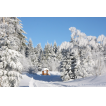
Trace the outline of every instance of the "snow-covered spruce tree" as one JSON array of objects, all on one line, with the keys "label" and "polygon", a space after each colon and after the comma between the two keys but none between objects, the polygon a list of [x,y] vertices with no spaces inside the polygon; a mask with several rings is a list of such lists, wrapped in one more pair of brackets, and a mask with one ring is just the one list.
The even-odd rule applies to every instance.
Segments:
[{"label": "snow-covered spruce tree", "polygon": [[28,59],[29,56],[29,59],[32,52],[33,48],[32,40],[30,38],[26,48],[25,54]]},{"label": "snow-covered spruce tree", "polygon": [[21,33],[25,33],[22,29],[21,23],[20,25],[20,20],[18,18],[14,17],[0,17],[0,86],[3,87],[14,87],[18,86],[19,80],[21,77],[22,65],[19,60],[19,58],[23,55],[20,53],[22,48],[24,48],[26,42],[25,38],[27,38]]},{"label": "snow-covered spruce tree", "polygon": [[61,63],[61,67],[62,75],[61,76],[62,80],[66,81],[72,79],[76,79],[77,78],[76,74],[77,68],[76,60],[77,62],[77,60],[75,56],[74,52],[70,52],[69,50],[64,49],[62,50],[63,58],[63,59]]},{"label": "snow-covered spruce tree", "polygon": [[30,54],[30,50],[28,46],[27,46],[25,50],[25,54],[26,58],[28,58]]},{"label": "snow-covered spruce tree", "polygon": [[70,41],[72,42],[63,42],[60,46],[59,51],[61,51],[63,56],[62,58],[61,65],[60,64],[62,75],[61,76],[62,80],[66,80],[65,81],[70,79],[74,79],[78,78],[77,73],[78,75],[78,66],[80,65],[80,61],[78,48],[77,43],[73,40]]},{"label": "snow-covered spruce tree", "polygon": [[48,66],[49,66],[51,71],[60,71],[59,67],[60,65],[60,61],[61,57],[60,56],[59,58],[60,54],[58,54],[58,58],[57,59],[57,54],[53,53],[55,54],[51,53],[53,54],[51,55],[49,60],[48,61]]},{"label": "snow-covered spruce tree", "polygon": [[37,46],[37,54],[39,54],[40,55],[42,51],[41,43],[40,42]]},{"label": "snow-covered spruce tree", "polygon": [[58,49],[61,47],[57,46],[57,43],[55,41],[53,46],[51,46],[51,56],[54,60],[55,62],[55,60],[60,61],[62,58],[61,50]]},{"label": "snow-covered spruce tree", "polygon": [[43,52],[42,49],[40,42],[37,46],[37,53],[36,54],[38,62],[41,63],[42,55]]},{"label": "snow-covered spruce tree", "polygon": [[[27,50],[26,54],[29,54],[27,57],[31,60],[32,64],[35,65],[36,55],[34,51],[34,49],[33,44],[31,39],[29,39],[29,44],[28,42]],[[28,52],[29,53],[27,53],[27,52]]]},{"label": "snow-covered spruce tree", "polygon": [[32,40],[30,39],[27,45],[25,54],[26,58],[26,61],[28,62],[25,62],[27,65],[25,69],[24,70],[28,71],[30,73],[36,73],[37,71],[41,71],[42,67],[41,63],[42,59],[42,49],[41,44],[38,44],[37,47],[34,48],[33,45]]},{"label": "snow-covered spruce tree", "polygon": [[[56,54],[55,51],[53,55],[52,54],[53,61],[51,58],[52,62],[53,64],[54,62],[54,70],[60,71],[60,63],[62,60],[62,55],[60,51],[59,50],[59,45],[56,50]],[[52,66],[53,68],[53,65]]]},{"label": "snow-covered spruce tree", "polygon": [[58,47],[57,46],[56,42],[54,42],[53,49],[53,50],[56,55]]},{"label": "snow-covered spruce tree", "polygon": [[44,48],[42,56],[42,67],[46,67],[50,69],[51,70],[48,64],[48,63],[51,58],[51,46],[47,41],[47,43]]},{"label": "snow-covered spruce tree", "polygon": [[35,58],[34,59],[35,56],[33,44],[31,39],[29,39],[29,41],[26,47],[25,55],[28,60],[29,58],[29,60],[33,65]]},{"label": "snow-covered spruce tree", "polygon": [[[35,47],[34,49],[32,41],[30,38],[29,41],[27,45],[25,53],[27,63],[26,61],[24,65],[23,63],[24,67],[26,63],[27,65],[24,69],[24,71],[26,71],[30,73],[36,73],[38,71],[37,68],[37,64],[38,60],[36,51],[38,50],[35,51]],[[24,58],[24,60],[25,60],[25,59]]]},{"label": "snow-covered spruce tree", "polygon": [[42,62],[40,63],[42,63],[42,67],[45,68],[45,67],[49,68],[50,71],[59,71],[60,62],[61,58],[61,55],[59,54],[61,54],[58,50],[59,46],[58,48],[56,42],[54,44],[54,46],[53,46],[47,42],[47,44],[46,44],[44,49],[42,53],[42,57],[41,55],[42,59],[41,57]]},{"label": "snow-covered spruce tree", "polygon": [[37,47],[34,48],[34,52],[36,56],[35,61],[35,65],[38,71],[41,71],[42,69],[42,64],[43,52],[40,42],[37,46]]},{"label": "snow-covered spruce tree", "polygon": [[39,52],[37,51],[39,51],[37,47],[35,47],[34,50],[35,57],[34,60],[34,65],[37,65],[39,56]]},{"label": "snow-covered spruce tree", "polygon": [[47,41],[47,43],[44,48],[43,53],[44,51],[44,56],[45,60],[46,60],[50,59],[51,53],[51,46]]}]

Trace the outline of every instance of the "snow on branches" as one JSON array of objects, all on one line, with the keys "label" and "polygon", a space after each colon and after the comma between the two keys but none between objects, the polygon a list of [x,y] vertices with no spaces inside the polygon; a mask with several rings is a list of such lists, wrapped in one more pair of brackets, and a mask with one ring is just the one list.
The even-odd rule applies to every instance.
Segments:
[{"label": "snow on branches", "polygon": [[20,63],[19,58],[23,57],[22,56],[21,52],[22,48],[26,47],[25,46],[26,41],[25,39],[26,37],[21,33],[26,33],[21,29],[22,27],[20,23],[20,20],[18,18],[14,17],[0,17],[0,86],[3,87],[14,87],[18,86],[20,78],[21,78],[21,72],[23,68],[22,64]]},{"label": "snow on branches", "polygon": [[[106,55],[104,55],[106,51],[104,48],[105,48],[106,44],[106,37],[104,35],[100,35],[97,39],[95,36],[88,36],[84,33],[74,27],[70,27],[69,29],[71,32],[71,41],[69,42],[65,42],[61,44],[60,49],[62,52],[64,58],[63,59],[61,63],[61,68],[62,74],[61,76],[62,80],[67,80],[79,78],[82,78],[94,75],[100,75],[104,73],[105,72],[104,67],[105,69],[105,59]],[[74,56],[73,57],[73,58],[70,57]],[[71,76],[72,74],[73,76],[73,77]],[[67,57],[69,58],[66,58]]]}]

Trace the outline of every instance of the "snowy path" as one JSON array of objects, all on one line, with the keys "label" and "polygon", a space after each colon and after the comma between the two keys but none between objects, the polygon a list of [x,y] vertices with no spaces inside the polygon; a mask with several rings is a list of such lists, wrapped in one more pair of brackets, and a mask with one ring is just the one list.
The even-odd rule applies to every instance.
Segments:
[{"label": "snowy path", "polygon": [[[59,80],[62,81],[60,78],[60,75],[57,74],[57,75],[55,75],[54,74],[50,76],[43,76],[43,75],[41,75],[41,73],[38,73],[38,75],[28,74],[29,73],[21,75],[23,76],[23,79],[21,80],[19,85],[20,87],[29,87],[29,84],[32,78],[33,78],[33,86],[35,86],[35,87],[56,87],[57,86],[57,84],[53,84],[53,82],[55,82],[55,81],[59,81]],[[52,81],[54,81],[52,82]]]},{"label": "snowy path", "polygon": [[53,84],[48,82],[42,81],[36,81],[38,80],[34,81],[34,83],[36,86],[37,87],[55,87],[57,86]]},{"label": "snowy path", "polygon": [[22,75],[23,78],[20,82],[19,86],[22,87],[29,87],[29,83],[31,79],[31,78],[26,75]]},{"label": "snowy path", "polygon": [[38,75],[28,74],[23,74],[23,78],[20,82],[20,85],[18,86],[23,87],[29,87],[29,83],[32,84],[31,87],[33,86],[34,87],[106,87],[106,74],[105,74],[101,76],[95,77],[96,76],[82,79],[78,79],[73,81],[69,80],[71,81],[65,81],[63,82],[60,77],[59,73],[53,72],[51,72],[51,76],[45,76],[41,75],[41,73],[36,74]]}]

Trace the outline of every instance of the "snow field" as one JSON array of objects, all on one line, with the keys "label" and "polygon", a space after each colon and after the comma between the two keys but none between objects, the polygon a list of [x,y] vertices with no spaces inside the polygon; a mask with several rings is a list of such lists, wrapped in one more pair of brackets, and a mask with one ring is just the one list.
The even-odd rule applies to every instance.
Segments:
[{"label": "snow field", "polygon": [[41,72],[38,72],[37,75],[32,74],[28,74],[28,73],[22,75],[23,77],[24,78],[20,81],[20,85],[18,86],[23,87],[106,87],[106,74],[99,76],[96,77],[96,76],[86,78],[82,79],[84,78],[79,79],[66,81],[62,81],[60,77],[60,73],[58,72],[50,72],[51,76],[45,76],[41,75]]}]

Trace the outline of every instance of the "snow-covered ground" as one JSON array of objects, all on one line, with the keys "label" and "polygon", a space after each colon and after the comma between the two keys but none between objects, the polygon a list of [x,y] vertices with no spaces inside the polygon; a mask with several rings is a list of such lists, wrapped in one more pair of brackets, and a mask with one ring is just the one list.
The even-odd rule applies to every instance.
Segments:
[{"label": "snow-covered ground", "polygon": [[42,75],[40,71],[38,74],[37,72],[37,75],[25,73],[21,76],[23,76],[23,78],[20,82],[19,86],[22,87],[106,87],[106,74],[99,76],[96,77],[96,76],[85,78],[67,81],[62,81],[60,77],[60,73],[58,72],[50,72],[51,75],[50,76]]}]

